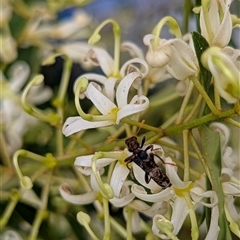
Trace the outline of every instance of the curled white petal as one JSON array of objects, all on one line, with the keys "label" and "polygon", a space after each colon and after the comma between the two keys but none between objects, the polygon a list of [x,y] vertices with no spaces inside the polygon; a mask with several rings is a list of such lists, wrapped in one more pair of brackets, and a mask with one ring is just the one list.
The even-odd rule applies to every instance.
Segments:
[{"label": "curled white petal", "polygon": [[225,149],[229,139],[230,133],[229,128],[225,125],[221,123],[218,122],[214,122],[209,125],[210,128],[215,131],[218,132],[221,140],[221,145],[222,149]]},{"label": "curled white petal", "polygon": [[95,87],[91,81],[88,86],[86,91],[89,98],[99,111],[104,115],[106,115],[110,113],[112,109],[117,108],[117,106],[111,101]]},{"label": "curled white petal", "polygon": [[[123,207],[129,204],[135,197],[135,195],[134,194],[130,192],[129,187],[134,183],[131,181],[125,181],[123,185],[122,186],[120,195],[117,197],[113,197],[115,198],[110,199],[110,201],[114,206],[119,207]],[[113,187],[111,184],[110,185]],[[114,188],[113,189],[114,191]]]},{"label": "curled white petal", "polygon": [[123,186],[125,180],[129,173],[129,169],[125,166],[117,162],[114,169],[110,182],[111,187],[113,188],[114,194],[115,197],[119,197],[120,192]]},{"label": "curled white petal", "polygon": [[237,210],[237,206],[234,205],[235,197],[231,196],[229,196],[225,197],[225,199],[226,207],[231,217],[235,222],[239,222],[239,214]]},{"label": "curled white petal", "polygon": [[[132,228],[132,232],[135,233],[136,233],[142,230],[141,223],[141,218],[139,214],[139,212],[135,211],[133,211],[132,214],[131,222]],[[128,214],[127,210],[128,212],[127,208],[124,208],[123,211],[123,215],[126,220],[127,220],[127,212]]]},{"label": "curled white petal", "polygon": [[115,98],[115,86],[117,79],[112,77],[111,77],[109,78],[108,78],[104,85],[103,94],[104,92],[105,96],[109,98],[109,100],[113,102]]},{"label": "curled white petal", "polygon": [[[217,205],[218,204],[218,200],[216,192],[212,191],[203,192],[205,191],[203,189],[199,187],[195,187],[190,190],[190,194],[195,203],[200,203],[205,206],[211,208]],[[209,198],[211,199],[211,203],[208,203],[204,201],[204,198]]]},{"label": "curled white petal", "polygon": [[188,78],[190,76],[197,74],[197,73],[199,69],[197,59],[195,54],[191,47],[182,40],[180,39],[175,39],[173,40],[169,40],[168,42],[171,46],[171,57],[169,62],[166,68],[171,75],[175,78],[179,80],[184,80]]},{"label": "curled white petal", "polygon": [[141,78],[141,74],[138,72],[134,72],[130,73],[123,78],[119,84],[116,91],[116,99],[118,107],[120,108],[126,105],[127,105],[129,91],[132,84],[137,78]]},{"label": "curled white petal", "polygon": [[168,188],[158,193],[152,194],[148,194],[144,188],[143,187],[136,184],[134,184],[131,189],[134,195],[140,199],[141,199],[145,201],[151,202],[155,202],[166,201],[170,199],[174,194],[173,190],[170,188]]},{"label": "curled white petal", "polygon": [[176,235],[177,235],[182,226],[183,223],[185,219],[188,214],[188,208],[186,204],[186,202],[184,198],[179,198],[177,197],[174,202],[173,205],[173,212],[171,217],[171,221],[174,227],[173,234]]},{"label": "curled white petal", "polygon": [[134,97],[129,104],[124,106],[118,111],[117,115],[116,124],[118,124],[122,118],[126,117],[127,116],[133,115],[133,114],[141,112],[147,109],[149,105],[149,99],[147,97],[143,96],[134,96]]},{"label": "curled white petal", "polygon": [[[82,173],[86,175],[90,175],[92,172],[92,159],[93,155],[86,155],[88,156],[83,156],[77,157],[74,163],[75,167]],[[97,161],[96,162],[96,167],[98,171],[102,168],[106,166],[115,161],[117,160],[113,158],[102,158]]]},{"label": "curled white petal", "polygon": [[68,118],[67,118],[63,126],[63,127],[62,131],[65,136],[68,136],[80,131],[88,129],[103,127],[112,125],[114,123],[111,121],[104,121],[92,122],[85,120],[80,117],[70,117]]},{"label": "curled white petal", "polygon": [[87,58],[87,60],[89,60],[96,66],[100,66],[105,75],[108,76],[112,73],[112,69],[114,69],[114,62],[112,58],[108,53],[108,52],[103,49],[97,48],[92,48],[89,52]]},{"label": "curled white petal", "polygon": [[225,195],[231,196],[240,197],[240,185],[232,182],[226,182],[222,183],[223,190]]},{"label": "curled white petal", "polygon": [[174,164],[171,158],[169,157],[168,157],[164,160],[165,162],[166,174],[170,180],[171,184],[178,188],[186,188],[189,184],[189,182],[183,182],[179,177],[176,171],[176,167],[173,165],[170,164]]},{"label": "curled white petal", "polygon": [[138,68],[140,73],[141,73],[143,79],[144,78],[148,75],[149,71],[149,67],[147,63],[144,59],[138,58],[134,58],[124,63],[120,70],[120,72],[121,76],[125,76],[126,75],[126,71],[129,65],[134,64],[140,64],[140,67]]},{"label": "curled white petal", "polygon": [[144,59],[144,57],[142,49],[138,47],[135,43],[129,42],[123,42],[121,46],[121,50],[124,51],[128,51],[131,57],[135,58],[136,57],[143,59]]},{"label": "curled white petal", "polygon": [[80,205],[87,204],[91,203],[96,200],[96,195],[98,194],[94,191],[89,192],[84,194],[74,195],[71,192],[71,190],[67,184],[62,184],[60,187],[60,193],[61,195],[65,200],[74,204],[78,204]]},{"label": "curled white petal", "polygon": [[205,239],[206,240],[218,239],[218,236],[220,229],[219,225],[218,227],[219,214],[219,210],[217,206],[216,206],[212,208],[211,215],[211,221],[209,230],[207,235]]},{"label": "curled white petal", "polygon": [[131,208],[139,212],[144,213],[144,215],[151,217],[152,217],[157,214],[164,214],[168,211],[169,207],[169,204],[166,202],[165,201],[161,202],[156,202],[150,205],[142,201],[138,200],[133,200],[129,205]]}]

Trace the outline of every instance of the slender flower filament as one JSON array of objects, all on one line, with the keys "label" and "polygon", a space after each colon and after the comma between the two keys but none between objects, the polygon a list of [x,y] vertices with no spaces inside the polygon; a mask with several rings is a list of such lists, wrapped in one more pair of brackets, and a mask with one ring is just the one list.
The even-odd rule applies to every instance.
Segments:
[{"label": "slender flower filament", "polygon": [[106,157],[104,153],[102,152],[98,152],[96,153],[95,153],[92,159],[92,170],[96,180],[102,192],[101,192],[104,198],[110,199],[113,198],[114,194],[112,187],[108,184],[107,183],[103,183],[100,177],[96,167],[96,161],[100,159],[101,158]]},{"label": "slender flower filament", "polygon": [[153,44],[153,48],[154,50],[158,47],[159,37],[162,29],[165,24],[168,24],[170,28],[172,33],[178,38],[182,38],[182,34],[178,23],[173,17],[169,16],[162,18],[156,26],[153,31],[154,36],[155,35]]},{"label": "slender flower filament", "polygon": [[78,212],[77,215],[77,219],[80,224],[83,225],[93,240],[99,240],[99,239],[95,234],[89,225],[91,219],[89,215],[83,212]]},{"label": "slender flower filament", "polygon": [[81,77],[81,78],[76,80],[75,98],[75,104],[78,114],[84,119],[88,121],[90,121],[94,118],[93,117],[91,114],[87,114],[83,111],[79,102],[79,93],[82,93],[86,91],[88,84],[88,79],[85,77]]},{"label": "slender flower filament", "polygon": [[52,125],[57,125],[60,121],[61,120],[59,115],[56,113],[45,113],[39,109],[35,107],[31,106],[27,103],[27,95],[30,90],[33,86],[36,86],[42,83],[44,79],[43,76],[44,75],[37,75],[37,76],[33,78],[25,88],[22,94],[21,99],[22,105],[24,110],[29,114],[37,118],[42,121],[47,122],[48,122]]},{"label": "slender flower filament", "polygon": [[90,38],[89,37],[88,43],[92,45],[97,43],[101,38],[100,34],[99,33],[103,27],[110,23],[113,25],[114,43],[114,69],[112,75],[112,77],[114,77],[118,78],[120,74],[119,72],[120,58],[120,50],[121,32],[120,27],[118,23],[114,20],[112,19],[108,19],[104,21],[96,28],[96,29]]},{"label": "slender flower filament", "polygon": [[194,206],[190,197],[189,193],[185,192],[184,194],[184,198],[188,206],[188,209],[191,222],[191,234],[192,240],[197,240],[199,237],[199,230],[197,222],[196,215],[194,210]]},{"label": "slender flower filament", "polygon": [[27,151],[23,150],[19,150],[17,151],[16,151],[13,157],[13,164],[15,168],[17,174],[20,180],[20,183],[23,188],[27,189],[31,189],[33,185],[32,181],[31,180],[28,176],[23,176],[22,172],[21,171],[19,166],[18,161],[19,156],[25,156],[27,155]]}]

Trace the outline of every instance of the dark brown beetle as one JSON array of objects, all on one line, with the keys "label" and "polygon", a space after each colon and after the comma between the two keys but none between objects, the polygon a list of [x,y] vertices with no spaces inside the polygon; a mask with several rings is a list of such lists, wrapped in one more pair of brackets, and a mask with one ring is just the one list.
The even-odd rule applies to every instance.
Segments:
[{"label": "dark brown beetle", "polygon": [[[170,180],[157,164],[156,164],[154,160],[154,156],[158,157],[164,164],[164,161],[157,155],[152,152],[154,150],[152,145],[147,146],[144,150],[142,149],[145,142],[145,138],[144,136],[140,144],[135,136],[133,136],[125,140],[129,152],[133,153],[133,154],[125,159],[126,164],[127,162],[127,166],[130,170],[129,165],[129,163],[133,162],[139,166],[145,173],[145,180],[147,184],[149,183],[152,178],[157,184],[163,188],[167,188],[171,186]],[[147,152],[148,150],[152,151],[148,154]]]}]

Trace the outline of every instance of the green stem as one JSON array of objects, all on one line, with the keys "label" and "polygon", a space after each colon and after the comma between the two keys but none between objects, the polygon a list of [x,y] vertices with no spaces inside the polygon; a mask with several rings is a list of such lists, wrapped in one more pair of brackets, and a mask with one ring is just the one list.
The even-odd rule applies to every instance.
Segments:
[{"label": "green stem", "polygon": [[68,56],[64,55],[63,54],[65,62],[64,60],[63,72],[61,78],[60,85],[58,91],[57,101],[58,105],[56,106],[60,106],[62,107],[64,106],[64,102],[66,97],[66,94],[70,78],[70,76],[72,68],[72,61]]},{"label": "green stem", "polygon": [[127,236],[126,229],[115,220],[115,218],[111,217],[110,217],[110,222],[112,227],[123,239],[127,239]]},{"label": "green stem", "polygon": [[111,236],[110,218],[109,209],[108,199],[107,199],[103,197],[103,202],[104,218],[104,227],[105,225],[104,238],[102,239],[106,240],[110,240]]},{"label": "green stem", "polygon": [[42,222],[48,215],[48,211],[40,209],[37,212],[36,216],[33,223],[33,227],[32,227],[30,235],[28,239],[31,240],[36,240],[38,235],[39,229]]},{"label": "green stem", "polygon": [[231,124],[236,127],[240,128],[240,122],[238,121],[236,121],[231,118],[228,118],[224,119],[224,121]]},{"label": "green stem", "polygon": [[183,133],[183,143],[184,159],[184,182],[186,182],[190,180],[190,171],[189,156],[189,152],[188,154],[189,149],[188,148],[189,144],[188,140],[189,130],[184,130]]},{"label": "green stem", "polygon": [[202,95],[200,94],[199,94],[196,101],[195,102],[190,112],[183,121],[183,123],[185,123],[189,121],[193,116],[198,109],[200,104],[201,104],[202,99]]},{"label": "green stem", "polygon": [[190,81],[187,92],[186,93],[183,100],[181,107],[179,111],[178,116],[176,120],[175,124],[180,124],[182,120],[184,112],[191,96],[194,85],[191,81]]},{"label": "green stem", "polygon": [[38,211],[36,216],[34,220],[30,235],[29,240],[34,240],[37,238],[39,230],[40,227],[42,222],[48,215],[47,207],[48,203],[49,194],[51,183],[52,172],[51,170],[48,174],[48,176],[45,183],[44,184],[43,189],[41,195],[41,207]]},{"label": "green stem", "polygon": [[133,209],[129,208],[131,207],[126,207],[127,215],[127,238],[125,239],[130,240],[132,240],[132,219]]},{"label": "green stem", "polygon": [[184,3],[183,10],[184,8],[184,17],[183,24],[184,22],[183,27],[183,32],[186,33],[188,32],[189,22],[190,15],[191,11],[191,0],[185,0]]},{"label": "green stem", "polygon": [[191,234],[192,240],[197,240],[199,236],[199,230],[197,222],[196,215],[195,213],[193,204],[190,197],[189,193],[184,193],[184,198],[188,206],[188,210],[191,222]]},{"label": "green stem", "polygon": [[214,105],[212,101],[205,90],[204,89],[203,87],[196,76],[191,76],[190,79],[194,84],[197,89],[202,96],[208,106],[213,114],[217,116],[221,114],[221,111],[217,109],[215,105]]},{"label": "green stem", "polygon": [[155,101],[155,98],[153,101],[150,97],[150,102],[149,109],[154,109],[154,108],[162,106],[170,102],[179,98],[179,94],[175,92],[172,92],[174,93],[168,95],[163,98],[159,98],[159,95],[158,97]]},{"label": "green stem", "polygon": [[[112,157],[110,153],[98,152],[96,152],[92,158],[92,170],[95,178],[98,184],[100,189],[101,189],[101,194],[102,194],[104,198],[110,199],[113,198],[114,195],[113,190],[109,184],[105,183],[103,183],[100,176],[96,166],[96,161],[102,158],[107,157],[111,158]],[[113,157],[116,157],[115,153],[114,155],[113,153]]]},{"label": "green stem", "polygon": [[19,200],[21,196],[20,192],[18,190],[14,189],[13,189],[10,196],[10,200],[7,205],[0,220],[0,229],[3,229],[6,225],[8,222],[10,217],[11,217],[13,210],[14,212],[15,207]]},{"label": "green stem", "polygon": [[127,118],[123,118],[122,120],[121,118],[121,123],[125,123],[129,125],[140,127],[149,131],[150,131],[161,134],[162,133],[163,135],[162,129],[150,126],[151,125],[144,124],[141,122],[135,121],[131,119]]},{"label": "green stem", "polygon": [[216,88],[216,84],[214,84],[214,99],[215,105],[217,109],[222,109],[221,105],[221,101],[220,96],[217,89]]},{"label": "green stem", "polygon": [[195,119],[187,123],[183,123],[179,125],[171,126],[167,128],[162,130],[164,136],[168,136],[175,135],[180,133],[184,130],[186,129],[190,129],[198,127],[204,124],[206,124],[214,121],[218,121],[222,119],[229,118],[227,117],[235,116],[236,114],[234,110],[235,109],[229,109],[231,110],[224,111],[220,114],[217,116],[212,113],[209,114],[204,116],[197,119]]},{"label": "green stem", "polygon": [[190,131],[189,138],[189,139],[192,145],[198,156],[198,158],[201,163],[203,167],[204,171],[206,174],[210,182],[212,183],[212,180],[211,175],[209,169],[201,152],[196,142],[193,137],[192,133]]},{"label": "green stem", "polygon": [[9,153],[7,148],[7,144],[5,140],[5,138],[2,132],[0,132],[0,147],[1,151],[0,155],[2,160],[2,164],[6,166],[7,167],[12,168],[13,166]]}]

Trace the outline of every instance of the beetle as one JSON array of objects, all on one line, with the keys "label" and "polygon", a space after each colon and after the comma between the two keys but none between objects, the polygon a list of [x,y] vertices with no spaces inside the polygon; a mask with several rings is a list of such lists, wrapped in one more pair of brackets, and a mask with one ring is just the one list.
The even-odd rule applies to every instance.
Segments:
[{"label": "beetle", "polygon": [[[139,166],[145,173],[145,182],[148,184],[152,178],[159,186],[163,188],[167,188],[171,186],[172,185],[169,179],[159,166],[158,166],[154,160],[154,156],[158,157],[164,164],[163,158],[162,160],[158,155],[157,155],[152,152],[154,149],[153,150],[153,145],[148,145],[144,150],[143,147],[146,139],[145,136],[142,138],[141,145],[138,141],[136,136],[133,136],[125,140],[125,144],[127,145],[128,151],[132,153],[132,154],[123,161],[126,162],[127,167],[131,170],[129,166],[130,163],[133,162]],[[152,151],[148,154],[147,152],[148,150]]]}]

